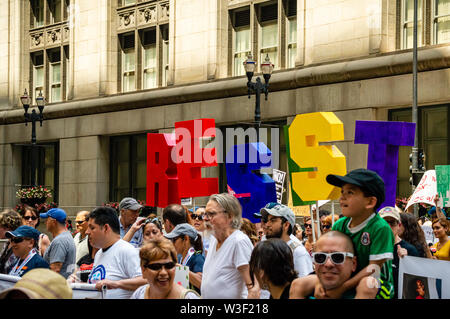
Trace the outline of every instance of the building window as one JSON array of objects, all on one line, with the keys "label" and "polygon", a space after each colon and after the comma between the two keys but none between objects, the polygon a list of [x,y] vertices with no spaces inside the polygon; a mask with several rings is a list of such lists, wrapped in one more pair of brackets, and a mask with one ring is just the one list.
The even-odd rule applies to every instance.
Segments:
[{"label": "building window", "polygon": [[32,20],[32,27],[36,28],[39,27],[44,26],[44,0],[31,0],[31,4]]},{"label": "building window", "polygon": [[278,4],[276,3],[265,5],[261,5],[257,8],[259,8],[259,15],[258,13],[260,27],[259,52],[259,62],[264,62],[267,55],[269,56],[271,62],[275,65],[274,68],[275,69],[279,68],[278,61]]},{"label": "building window", "polygon": [[[402,26],[401,36],[402,42],[402,49],[408,49],[413,47],[413,37],[414,15],[414,0],[402,0],[402,14],[401,12]],[[422,42],[423,26],[423,0],[418,0],[418,15],[417,38],[417,45],[421,46]]]},{"label": "building window", "polygon": [[119,201],[124,197],[130,196],[137,199],[146,201],[146,184],[147,134],[134,135],[115,137],[111,137],[111,170],[110,201]]},{"label": "building window", "polygon": [[450,0],[434,0],[433,13],[433,35],[434,43],[437,44],[450,42]]},{"label": "building window", "polygon": [[[46,144],[37,144],[36,149],[37,156],[35,181],[39,185],[45,185],[53,190],[53,196],[52,200],[56,202],[58,201],[58,182],[59,178],[58,174],[59,162],[59,143],[50,143]],[[22,146],[22,186],[31,185],[31,172],[32,150],[31,145]]]},{"label": "building window", "polygon": [[50,0],[48,1],[50,16],[50,24],[52,24],[57,23],[62,21],[62,1],[60,0]]},{"label": "building window", "polygon": [[142,31],[141,33],[142,53],[143,61],[142,65],[143,71],[143,89],[154,88],[158,86],[157,77],[157,57],[156,34],[156,28],[151,29]]},{"label": "building window", "polygon": [[120,36],[120,40],[122,52],[121,51],[122,79],[122,92],[127,92],[136,90],[135,77],[135,72],[136,66],[135,59],[136,61],[135,50],[135,36],[134,32],[126,34]]},{"label": "building window", "polygon": [[43,51],[39,51],[31,54],[32,67],[32,71],[33,103],[35,106],[36,102],[36,97],[40,95],[39,94],[41,91],[43,95],[45,94],[44,79],[44,55]]},{"label": "building window", "polygon": [[125,6],[132,5],[136,3],[136,0],[119,0],[119,4],[120,2],[121,6]]},{"label": "building window", "polygon": [[161,85],[166,87],[167,83],[168,74],[169,66],[169,25],[167,24],[163,24],[165,25],[160,25],[161,41],[162,61],[161,66],[162,64],[162,81]]},{"label": "building window", "polygon": [[290,0],[286,2],[286,10],[287,26],[286,30],[287,36],[287,59],[286,64],[287,68],[291,68],[295,67],[295,61],[297,49],[297,0]]},{"label": "building window", "polygon": [[[418,111],[418,147],[424,149],[425,159],[425,166],[427,170],[434,169],[435,165],[448,165],[450,158],[449,134],[450,127],[448,123],[450,112],[450,107],[446,105],[444,106],[420,107]],[[411,193],[411,186],[409,182],[410,175],[409,168],[411,164],[409,160],[409,155],[413,148],[409,146],[400,146],[399,151],[397,190],[397,196],[408,197]],[[394,121],[412,122],[412,112],[410,107],[406,109],[394,110],[389,111],[389,120]]]},{"label": "building window", "polygon": [[245,75],[245,71],[243,66],[243,62],[247,59],[248,55],[251,54],[251,47],[250,20],[250,9],[248,8],[236,10],[231,13],[232,17],[233,33],[233,71],[232,75],[235,76]]},{"label": "building window", "polygon": [[61,48],[57,48],[48,51],[49,67],[49,73],[50,99],[50,103],[58,102],[62,101],[62,96],[61,73]]}]

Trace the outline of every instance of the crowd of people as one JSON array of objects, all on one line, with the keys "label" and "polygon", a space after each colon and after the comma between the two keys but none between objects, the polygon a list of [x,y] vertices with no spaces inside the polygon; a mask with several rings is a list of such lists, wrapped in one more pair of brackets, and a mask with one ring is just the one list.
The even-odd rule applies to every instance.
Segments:
[{"label": "crowd of people", "polygon": [[[190,210],[179,204],[171,204],[164,208],[160,217],[155,214],[140,216],[142,206],[135,198],[124,197],[119,204],[119,214],[112,207],[102,206],[89,211],[79,211],[75,217],[76,231],[74,237],[67,227],[67,214],[62,208],[53,208],[41,214],[28,205],[21,214],[11,210],[0,212],[0,239],[9,239],[0,256],[0,273],[21,277],[16,286],[0,293],[0,298],[14,298],[18,296],[32,298],[53,298],[33,290],[26,285],[31,276],[55,280],[55,298],[70,298],[70,283],[87,283],[107,292],[106,297],[114,299],[320,299],[328,298],[389,299],[397,298],[400,258],[412,256],[450,261],[449,221],[443,208],[430,210],[428,218],[419,220],[410,212],[403,212],[397,207],[379,207],[385,201],[385,187],[382,178],[375,172],[365,169],[355,169],[344,176],[327,175],[327,182],[341,189],[340,203],[341,215],[333,215],[318,207],[314,213],[318,216],[304,218],[303,225],[298,224],[291,208],[282,204],[270,202],[253,214],[260,222],[255,224],[242,216],[242,208],[237,198],[227,193],[211,195],[205,207],[196,207]],[[184,287],[174,280],[180,265],[189,268],[189,285]],[[422,226],[428,223],[432,228],[435,239],[427,243]],[[36,230],[42,218],[52,239]]]}]

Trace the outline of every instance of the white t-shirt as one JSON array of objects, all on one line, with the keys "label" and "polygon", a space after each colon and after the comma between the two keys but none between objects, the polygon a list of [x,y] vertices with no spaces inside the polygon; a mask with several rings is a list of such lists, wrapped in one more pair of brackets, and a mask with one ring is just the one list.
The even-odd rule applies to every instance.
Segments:
[{"label": "white t-shirt", "polygon": [[[130,298],[131,299],[145,299],[145,292],[149,285],[147,284],[140,287],[134,292]],[[185,294],[184,299],[200,299],[200,297],[196,294],[193,292],[190,291]]]},{"label": "white t-shirt", "polygon": [[[299,243],[299,245],[295,248],[293,252],[294,268],[298,273],[298,277],[303,277],[313,272],[313,268],[312,259],[310,255],[306,249],[303,244]],[[290,245],[292,241],[291,239],[287,244]]]},{"label": "white t-shirt", "polygon": [[253,245],[248,236],[243,233],[239,230],[235,230],[224,242],[220,248],[216,251],[217,239],[211,235],[210,245],[203,269],[201,288],[201,295],[203,299],[239,299],[246,298],[247,293],[247,289],[239,271],[238,267],[249,264],[250,257],[253,249]]},{"label": "white t-shirt", "polygon": [[[129,279],[141,276],[140,258],[138,250],[132,245],[124,240],[120,239],[110,247],[104,253],[102,248],[95,254],[93,269],[89,277],[88,283],[93,284],[101,280],[106,279],[116,281],[124,279]],[[133,292],[131,291],[120,289],[112,289],[107,291],[106,296],[107,299],[129,299]]]}]

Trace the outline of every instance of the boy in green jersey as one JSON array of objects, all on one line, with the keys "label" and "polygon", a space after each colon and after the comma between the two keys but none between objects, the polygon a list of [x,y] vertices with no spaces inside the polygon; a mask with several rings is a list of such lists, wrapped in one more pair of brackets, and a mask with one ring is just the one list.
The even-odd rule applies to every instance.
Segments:
[{"label": "boy in green jersey", "polygon": [[[326,179],[329,184],[342,188],[339,201],[344,217],[335,222],[332,228],[349,236],[353,242],[357,258],[357,268],[355,274],[340,287],[332,290],[321,290],[322,297],[339,298],[349,290],[369,289],[378,288],[377,299],[391,299],[393,295],[393,284],[392,267],[394,236],[388,223],[375,212],[385,200],[385,188],[383,180],[376,172],[365,169],[355,169],[344,176],[334,175],[328,175]],[[367,277],[372,275],[379,279],[378,287],[366,287],[371,281],[367,281]]]}]

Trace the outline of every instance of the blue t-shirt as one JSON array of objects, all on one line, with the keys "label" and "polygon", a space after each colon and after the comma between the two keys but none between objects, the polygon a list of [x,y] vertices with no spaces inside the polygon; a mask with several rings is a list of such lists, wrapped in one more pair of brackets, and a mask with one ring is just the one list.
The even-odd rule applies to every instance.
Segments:
[{"label": "blue t-shirt", "polygon": [[[21,277],[29,271],[36,268],[49,268],[49,265],[40,255],[36,254],[22,267],[22,268],[18,274]],[[22,262],[22,260],[16,265],[18,266],[13,267],[11,271],[15,271],[18,267],[19,269]]]},{"label": "blue t-shirt", "polygon": [[189,267],[189,270],[195,273],[201,272],[202,273],[205,260],[205,257],[198,251],[194,253],[189,260],[186,265]]}]

